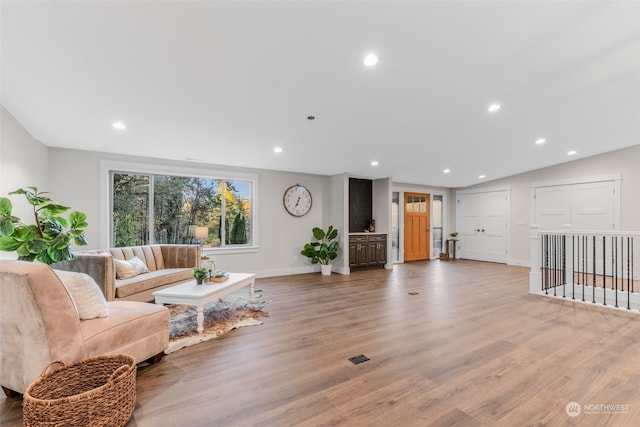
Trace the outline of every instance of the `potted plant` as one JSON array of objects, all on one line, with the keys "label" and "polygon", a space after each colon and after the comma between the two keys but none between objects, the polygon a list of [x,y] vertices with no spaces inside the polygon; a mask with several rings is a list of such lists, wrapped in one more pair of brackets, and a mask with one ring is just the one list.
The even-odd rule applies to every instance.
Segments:
[{"label": "potted plant", "polygon": [[76,211],[71,212],[67,219],[61,215],[71,208],[59,204],[50,198],[46,196],[47,192],[38,192],[37,187],[24,187],[8,194],[19,194],[24,195],[28,203],[33,206],[33,211],[35,223],[28,225],[23,223],[20,218],[12,215],[12,204],[8,198],[0,197],[0,250],[5,251],[16,252],[20,260],[32,261],[36,260],[50,265],[56,262],[72,260],[75,256],[70,248],[72,242],[79,246],[87,245],[87,240],[84,230],[88,225],[86,221],[86,214]]},{"label": "potted plant", "polygon": [[312,230],[313,236],[317,241],[304,244],[301,254],[309,258],[312,264],[320,264],[323,276],[331,273],[331,266],[330,262],[337,257],[338,253],[339,243],[336,239],[338,235],[338,231],[331,224],[326,231],[318,227],[314,227]]},{"label": "potted plant", "polygon": [[448,235],[452,238],[450,239],[456,239],[458,235],[458,232],[453,232]]},{"label": "potted plant", "polygon": [[193,276],[196,280],[197,285],[198,284],[202,284],[205,278],[207,278],[208,274],[208,269],[205,267],[196,267],[194,268],[193,269]]}]

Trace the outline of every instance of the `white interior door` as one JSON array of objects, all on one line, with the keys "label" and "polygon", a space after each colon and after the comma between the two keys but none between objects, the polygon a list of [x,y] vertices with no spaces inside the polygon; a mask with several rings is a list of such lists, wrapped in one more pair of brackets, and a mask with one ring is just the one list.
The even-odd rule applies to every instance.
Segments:
[{"label": "white interior door", "polygon": [[505,263],[507,258],[507,244],[509,193],[505,190],[487,192],[458,194],[457,199],[457,225],[460,241],[460,258]]},{"label": "white interior door", "polygon": [[588,231],[592,230],[607,231],[615,229],[615,181],[595,182],[541,187],[535,188],[534,207],[536,223],[542,231],[559,231],[569,229],[579,231]]},{"label": "white interior door", "polygon": [[[605,232],[615,230],[615,213],[616,209],[615,180],[605,181],[580,183],[542,187],[536,187],[534,201],[535,220],[541,231],[560,231],[564,230]],[[570,244],[576,246],[575,250],[581,255],[572,261],[577,263],[577,268],[581,270],[593,271],[593,255],[594,238],[574,237]],[[597,238],[595,242],[595,257],[596,261],[595,270],[600,274],[603,270],[603,249],[610,254],[612,249],[610,239]]]},{"label": "white interior door", "polygon": [[506,244],[508,196],[506,190],[501,192],[483,193],[483,219],[484,231],[481,231],[484,241],[484,250],[483,259],[486,261],[506,263],[507,244]]},{"label": "white interior door", "polygon": [[570,186],[554,186],[552,187],[535,188],[536,218],[535,222],[539,225],[541,230],[557,231],[564,230],[571,224],[571,199]]},{"label": "white interior door", "polygon": [[572,214],[571,222],[574,230],[613,230],[615,226],[614,214],[615,204],[614,182],[610,181],[608,182],[600,182],[581,184],[572,186],[571,208]]},{"label": "white interior door", "polygon": [[457,196],[457,223],[458,237],[460,241],[460,257],[471,259],[482,259],[482,248],[483,244],[480,232],[482,225],[482,201],[476,193]]}]

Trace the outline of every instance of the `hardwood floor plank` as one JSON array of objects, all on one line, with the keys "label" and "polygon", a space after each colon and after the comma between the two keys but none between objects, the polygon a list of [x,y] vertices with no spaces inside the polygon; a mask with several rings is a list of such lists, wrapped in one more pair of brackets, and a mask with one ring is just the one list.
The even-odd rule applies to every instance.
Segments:
[{"label": "hardwood floor plank", "polygon": [[468,427],[479,426],[483,426],[483,424],[476,420],[474,418],[457,408],[455,408],[433,422],[428,424],[428,426],[433,427],[437,427],[441,426],[445,427],[454,427],[461,426]]}]

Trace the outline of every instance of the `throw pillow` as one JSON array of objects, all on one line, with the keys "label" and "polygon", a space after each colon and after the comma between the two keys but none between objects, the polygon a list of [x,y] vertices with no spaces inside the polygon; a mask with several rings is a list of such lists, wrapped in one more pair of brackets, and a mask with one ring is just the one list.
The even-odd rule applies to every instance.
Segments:
[{"label": "throw pillow", "polygon": [[128,260],[122,260],[114,259],[116,267],[116,279],[126,279],[131,278],[143,273],[148,273],[149,271],[146,265],[139,257],[134,257]]},{"label": "throw pillow", "polygon": [[55,271],[70,295],[78,313],[79,319],[84,320],[100,317],[108,317],[109,313],[108,305],[104,296],[100,288],[94,280],[88,274],[59,270]]}]

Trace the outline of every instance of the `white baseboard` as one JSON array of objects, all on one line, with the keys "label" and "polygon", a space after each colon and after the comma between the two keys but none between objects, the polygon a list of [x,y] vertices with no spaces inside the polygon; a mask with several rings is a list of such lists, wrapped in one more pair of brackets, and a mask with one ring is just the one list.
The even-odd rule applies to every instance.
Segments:
[{"label": "white baseboard", "polygon": [[507,261],[507,265],[519,266],[524,267],[529,267],[531,266],[530,261],[526,260],[510,259],[508,260]]},{"label": "white baseboard", "polygon": [[[316,273],[320,274],[320,269],[319,265],[307,265],[309,266],[304,266],[288,268],[274,269],[261,270],[253,271],[256,275],[257,278],[262,278],[280,276],[285,276],[289,275],[311,273]],[[332,271],[333,273],[350,275],[350,270],[347,268],[341,268],[334,265]]]},{"label": "white baseboard", "polygon": [[319,267],[317,268],[313,266],[302,266],[298,267],[287,268],[273,269],[269,269],[253,271],[256,275],[257,278],[266,277],[284,276],[289,275],[319,272]]},{"label": "white baseboard", "polygon": [[[633,293],[627,294],[626,292],[618,291],[618,307],[615,307],[615,291],[608,289],[603,291],[602,288],[596,288],[596,292],[595,303],[593,303],[592,287],[585,287],[584,301],[582,301],[582,286],[577,285],[573,289],[569,284],[564,288],[565,297],[562,296],[563,291],[562,287],[556,288],[556,295],[553,295],[553,289],[550,289],[548,294],[540,290],[530,291],[531,294],[557,299],[609,309],[619,310],[629,312],[633,312],[637,314],[640,307],[640,295]],[[604,305],[605,300],[604,295],[606,292],[606,305]],[[626,309],[628,304],[631,309]]]}]

